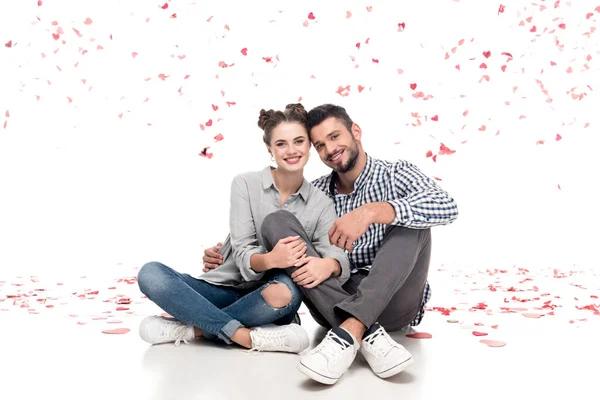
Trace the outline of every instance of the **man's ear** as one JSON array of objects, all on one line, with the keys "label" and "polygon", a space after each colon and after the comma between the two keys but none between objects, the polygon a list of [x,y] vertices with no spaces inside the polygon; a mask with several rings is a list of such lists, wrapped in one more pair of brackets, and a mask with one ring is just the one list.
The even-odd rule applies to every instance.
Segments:
[{"label": "man's ear", "polygon": [[353,123],[351,131],[356,140],[360,141],[362,136],[362,131],[359,125],[355,123]]}]

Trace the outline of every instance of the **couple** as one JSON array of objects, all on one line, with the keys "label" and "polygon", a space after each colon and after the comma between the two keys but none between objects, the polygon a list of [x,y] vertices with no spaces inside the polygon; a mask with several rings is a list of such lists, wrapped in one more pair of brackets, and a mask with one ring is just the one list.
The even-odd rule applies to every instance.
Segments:
[{"label": "couple", "polygon": [[[317,107],[307,113],[301,104],[289,104],[284,111],[261,110],[258,125],[264,132],[263,139],[277,166],[235,176],[231,188],[230,233],[224,244],[205,250],[203,275],[198,278],[179,273],[158,262],[146,263],[138,273],[139,288],[149,299],[175,318],[146,317],[140,325],[140,337],[151,344],[187,341],[199,338],[235,343],[251,350],[300,353],[309,347],[309,338],[296,313],[303,300],[316,322],[330,329],[321,343],[301,358],[298,369],[309,377],[324,384],[334,384],[349,369],[359,349],[375,374],[384,379],[405,370],[413,361],[409,352],[386,333],[421,323],[430,292],[427,280],[431,248],[430,227],[452,223],[459,215],[455,201],[433,181],[412,164],[405,161],[389,162],[370,157],[363,150],[361,141],[362,131],[342,107],[328,104]],[[303,176],[303,169],[308,160],[311,142],[322,160],[333,172],[310,183]]]}]

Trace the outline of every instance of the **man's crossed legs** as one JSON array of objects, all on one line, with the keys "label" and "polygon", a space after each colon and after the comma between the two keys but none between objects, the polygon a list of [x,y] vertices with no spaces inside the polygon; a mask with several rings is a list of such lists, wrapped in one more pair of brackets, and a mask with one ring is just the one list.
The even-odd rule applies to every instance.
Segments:
[{"label": "man's crossed legs", "polygon": [[[409,352],[389,336],[385,330],[396,331],[408,326],[420,311],[429,267],[431,244],[430,229],[418,230],[389,225],[382,244],[377,253],[369,273],[354,273],[343,286],[337,278],[330,278],[311,290],[300,286],[306,304],[316,321],[327,327],[333,327],[320,344],[300,360],[299,369],[311,378],[326,384],[335,384],[351,365],[359,349],[375,373],[382,378],[390,377],[406,369],[413,361]],[[282,210],[268,215],[263,222],[261,232],[267,251],[271,251],[280,239],[290,236],[300,236],[307,244],[306,256],[320,257],[301,224],[292,213]],[[298,268],[290,267],[285,270],[291,275]]]}]

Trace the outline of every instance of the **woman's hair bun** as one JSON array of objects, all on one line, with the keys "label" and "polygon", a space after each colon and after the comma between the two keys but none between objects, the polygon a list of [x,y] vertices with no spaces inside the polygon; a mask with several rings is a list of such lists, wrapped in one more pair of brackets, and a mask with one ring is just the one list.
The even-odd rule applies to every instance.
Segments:
[{"label": "woman's hair bun", "polygon": [[263,109],[260,112],[258,122],[258,126],[262,129],[264,130],[266,125],[268,122],[270,118],[272,118],[275,113],[275,111],[273,110],[269,110],[267,111]]},{"label": "woman's hair bun", "polygon": [[292,103],[294,104],[289,104],[286,106],[286,110],[288,110],[291,112],[296,112],[301,114],[305,114],[306,112],[305,108],[304,107],[301,103]]}]

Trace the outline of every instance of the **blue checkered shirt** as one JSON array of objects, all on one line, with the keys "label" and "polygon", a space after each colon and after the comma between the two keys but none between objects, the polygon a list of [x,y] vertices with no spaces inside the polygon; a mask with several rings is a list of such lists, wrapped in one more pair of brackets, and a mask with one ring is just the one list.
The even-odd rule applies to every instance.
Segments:
[{"label": "blue checkered shirt", "polygon": [[[366,166],[354,184],[354,191],[349,194],[339,194],[336,187],[337,173],[333,172],[313,181],[312,184],[324,192],[334,200],[337,215],[342,216],[367,203],[376,202],[388,202],[394,209],[397,214],[391,224],[416,229],[424,229],[453,222],[458,217],[458,210],[454,200],[431,179],[424,174],[414,165],[405,161],[388,162],[367,156]],[[354,242],[353,252],[346,252],[352,267],[352,273],[362,270],[369,271],[377,252],[383,241],[387,224],[372,224],[363,236]],[[431,297],[431,289],[428,281],[424,291],[421,309],[410,326],[417,326],[423,318],[425,305]]]}]

